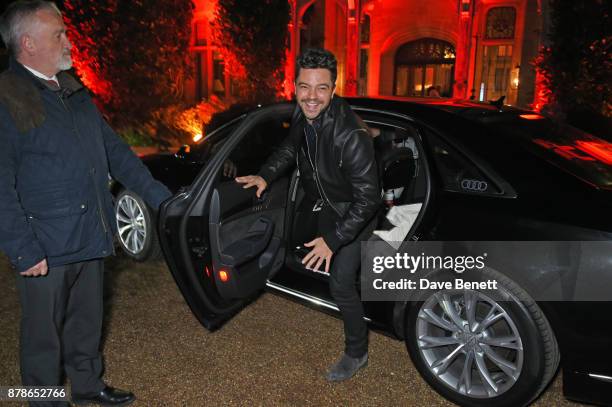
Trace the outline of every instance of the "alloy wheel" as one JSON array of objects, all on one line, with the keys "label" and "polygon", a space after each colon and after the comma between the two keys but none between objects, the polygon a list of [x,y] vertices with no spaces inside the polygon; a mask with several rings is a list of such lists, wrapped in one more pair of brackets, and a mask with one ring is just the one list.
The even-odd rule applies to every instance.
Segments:
[{"label": "alloy wheel", "polygon": [[417,346],[426,365],[435,378],[459,394],[475,398],[489,398],[496,397],[506,392],[518,381],[523,365],[524,352],[522,341],[516,325],[502,304],[479,292],[470,290],[448,290],[435,293],[424,302],[419,310],[416,331]]},{"label": "alloy wheel", "polygon": [[124,248],[132,254],[138,254],[143,250],[147,236],[146,231],[147,226],[143,208],[141,206],[134,197],[127,195],[123,195],[116,204],[116,218],[119,238]]}]

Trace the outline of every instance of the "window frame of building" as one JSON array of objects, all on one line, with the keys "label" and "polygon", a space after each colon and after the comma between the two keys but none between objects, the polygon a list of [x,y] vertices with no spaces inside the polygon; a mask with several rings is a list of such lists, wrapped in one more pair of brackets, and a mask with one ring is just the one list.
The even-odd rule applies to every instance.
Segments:
[{"label": "window frame of building", "polygon": [[370,52],[371,28],[371,18],[369,14],[364,13],[360,21],[359,30],[359,38],[360,42],[358,60],[358,75],[357,94],[360,96],[367,96],[368,92],[368,75]]},{"label": "window frame of building", "polygon": [[[518,5],[512,4],[497,4],[483,10],[483,19],[481,29],[481,35],[482,41],[479,47],[477,71],[478,80],[475,87],[475,99],[481,101],[496,100],[505,95],[505,103],[513,103],[516,96],[516,86],[515,79],[518,75],[517,52]],[[501,25],[492,19],[500,20],[498,14],[507,14],[508,21],[512,19],[512,26],[499,29],[497,34],[493,33],[494,27]],[[509,12],[510,8],[514,11]]]},{"label": "window frame of building", "polygon": [[[488,9],[485,18],[484,40],[514,40],[516,36],[517,10],[515,6],[496,6]],[[504,31],[495,27],[499,27],[498,23],[505,17],[510,16],[509,10],[512,10],[512,24],[506,28],[509,32],[504,33]]]}]

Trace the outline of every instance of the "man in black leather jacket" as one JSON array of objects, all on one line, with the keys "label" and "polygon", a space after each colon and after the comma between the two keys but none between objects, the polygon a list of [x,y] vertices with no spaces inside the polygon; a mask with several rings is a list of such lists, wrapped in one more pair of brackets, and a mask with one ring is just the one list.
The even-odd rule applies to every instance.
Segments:
[{"label": "man in black leather jacket", "polygon": [[245,189],[256,185],[258,198],[269,184],[280,176],[297,161],[301,181],[307,196],[321,208],[318,219],[318,237],[303,245],[312,249],[301,261],[308,268],[318,270],[325,262],[325,272],[330,272],[330,291],[341,312],[344,323],[345,339],[345,351],[339,361],[332,366],[326,376],[329,381],[346,380],[367,364],[367,331],[362,304],[356,288],[357,273],[360,265],[360,241],[367,238],[372,231],[374,216],[380,203],[380,190],[373,146],[365,124],[359,119],[343,99],[334,95],[337,65],[334,55],[328,51],[320,49],[311,49],[304,52],[297,60],[297,75],[295,83],[297,106],[289,136],[263,166],[258,175],[238,177],[237,181],[244,184]]}]

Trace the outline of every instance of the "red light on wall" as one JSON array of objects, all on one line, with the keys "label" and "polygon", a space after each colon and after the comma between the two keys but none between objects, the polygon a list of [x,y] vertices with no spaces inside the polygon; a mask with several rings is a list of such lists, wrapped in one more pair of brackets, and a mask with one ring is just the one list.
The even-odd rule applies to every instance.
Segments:
[{"label": "red light on wall", "polygon": [[205,269],[206,276],[210,278],[211,277],[211,273],[208,266],[206,266]]},{"label": "red light on wall", "polygon": [[222,270],[220,271],[219,272],[219,277],[221,281],[222,282],[224,283],[228,281],[229,279],[229,274],[227,271],[223,270]]},{"label": "red light on wall", "polygon": [[520,117],[520,118],[528,120],[539,120],[544,119],[544,117],[540,115],[536,114],[522,114],[518,116]]},{"label": "red light on wall", "polygon": [[536,111],[542,111],[545,106],[552,102],[552,96],[551,92],[549,88],[549,81],[542,69],[538,67],[538,63],[543,60],[542,59],[547,48],[541,47],[539,52],[540,54],[536,59],[535,63],[536,65],[535,92],[534,101],[530,108]]}]

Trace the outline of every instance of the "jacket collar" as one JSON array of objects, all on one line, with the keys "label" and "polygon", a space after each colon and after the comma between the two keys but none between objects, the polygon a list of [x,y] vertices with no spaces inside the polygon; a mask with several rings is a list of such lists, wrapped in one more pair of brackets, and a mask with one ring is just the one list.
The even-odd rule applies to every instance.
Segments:
[{"label": "jacket collar", "polygon": [[[48,89],[48,85],[34,75],[13,57],[9,57],[9,71],[23,78],[31,80],[34,85],[40,90]],[[62,71],[57,74],[57,78],[61,88],[66,90],[71,94],[83,88],[83,87],[75,78],[65,71]]]}]

